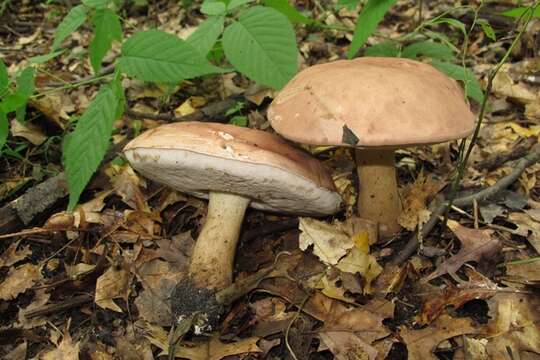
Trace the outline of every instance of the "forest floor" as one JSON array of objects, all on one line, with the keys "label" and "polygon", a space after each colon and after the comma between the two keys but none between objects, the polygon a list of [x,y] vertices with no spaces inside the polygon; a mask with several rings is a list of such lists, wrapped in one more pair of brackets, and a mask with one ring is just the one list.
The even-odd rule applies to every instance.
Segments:
[{"label": "forest floor", "polygon": [[[390,239],[376,243],[369,226],[355,216],[356,180],[352,150],[315,147],[307,148],[329,167],[347,208],[336,216],[314,220],[248,210],[236,255],[235,280],[241,280],[273,264],[280,270],[264,277],[253,290],[228,306],[217,331],[200,337],[189,331],[175,347],[177,359],[540,359],[540,163],[540,18],[532,19],[492,82],[488,104],[478,138],[464,172],[456,202],[445,216],[437,211],[437,198],[448,197],[456,171],[459,141],[397,150],[396,163],[403,208],[401,233]],[[61,179],[51,185],[52,205],[25,203],[39,210],[28,220],[0,218],[0,359],[167,359],[171,320],[170,289],[186,275],[191,249],[206,215],[207,202],[172,190],[137,175],[121,155],[121,148],[138,133],[168,122],[188,119],[246,123],[248,127],[271,131],[265,112],[276,93],[235,73],[188,80],[173,88],[124,78],[122,85],[126,90],[126,114],[115,123],[111,148],[73,213],[66,212],[67,196]],[[89,63],[85,55],[91,39],[91,26],[84,25],[69,37],[65,52],[38,67],[35,83],[41,95],[30,100],[25,123],[12,119],[8,141],[0,158],[0,208],[7,209],[13,201],[62,172],[62,138],[99,89]],[[518,5],[503,0],[486,3],[478,14],[495,34],[478,25],[469,32],[479,1],[445,15],[465,26],[466,35],[450,21],[425,26],[430,35],[451,43],[486,91],[489,76],[521,29],[518,20],[500,14]],[[56,26],[69,9],[64,2],[4,1],[0,18],[0,55],[12,75],[27,65],[30,58],[48,53]],[[122,14],[126,32],[154,27],[185,37],[203,18],[198,4],[153,0],[150,4],[126,5]],[[455,2],[398,0],[368,40],[367,48],[411,33],[423,20],[435,18],[454,6]],[[353,32],[296,25],[301,68],[344,58]],[[348,9],[333,2],[298,0],[294,6],[325,25],[354,28],[359,6]],[[463,203],[458,200],[487,188],[493,190],[493,196]],[[354,269],[338,265],[358,248]],[[105,58],[103,76],[120,49],[114,46]],[[476,115],[482,106],[471,99],[471,108]],[[508,176],[512,181],[501,185],[500,180]],[[324,255],[313,248],[326,248]],[[324,241],[334,239],[331,248]]]}]

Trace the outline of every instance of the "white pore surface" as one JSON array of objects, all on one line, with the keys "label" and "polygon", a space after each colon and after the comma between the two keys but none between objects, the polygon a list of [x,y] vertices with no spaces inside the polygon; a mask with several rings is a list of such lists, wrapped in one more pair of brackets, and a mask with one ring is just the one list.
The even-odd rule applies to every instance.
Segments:
[{"label": "white pore surface", "polygon": [[341,199],[337,193],[321,187],[302,176],[272,166],[210,156],[185,150],[169,149],[136,148],[128,150],[125,154],[132,166],[143,175],[155,181],[169,186],[175,189],[198,197],[207,198],[209,190],[237,194],[253,199],[250,206],[257,209],[296,214],[301,215],[324,215],[336,213],[340,205]]}]

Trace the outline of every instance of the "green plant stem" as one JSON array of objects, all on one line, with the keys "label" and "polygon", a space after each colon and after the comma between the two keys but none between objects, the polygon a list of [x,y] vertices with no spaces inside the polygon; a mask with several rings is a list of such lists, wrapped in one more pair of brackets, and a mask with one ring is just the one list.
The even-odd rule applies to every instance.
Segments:
[{"label": "green plant stem", "polygon": [[29,98],[34,99],[44,96],[60,91],[64,91],[63,90],[76,88],[80,86],[86,85],[98,82],[110,76],[112,74],[106,74],[108,75],[98,76],[87,80],[79,81],[81,82],[70,83],[53,89],[42,92],[39,92]]}]

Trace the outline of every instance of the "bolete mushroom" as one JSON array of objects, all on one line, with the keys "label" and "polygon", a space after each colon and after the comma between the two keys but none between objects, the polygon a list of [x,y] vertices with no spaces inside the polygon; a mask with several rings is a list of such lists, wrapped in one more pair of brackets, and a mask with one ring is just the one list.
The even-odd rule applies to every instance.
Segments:
[{"label": "bolete mushroom", "polygon": [[172,311],[182,313],[204,312],[212,323],[219,314],[212,309],[212,294],[232,284],[234,256],[244,215],[248,206],[258,209],[293,214],[319,216],[333,214],[340,209],[341,199],[329,174],[318,160],[290,145],[280,137],[263,131],[209,122],[184,122],[160,126],[144,133],[130,142],[123,150],[131,165],[140,173],[146,177],[180,191],[209,200],[207,217],[194,247],[189,269],[189,281],[174,292],[183,299],[182,310]]},{"label": "bolete mushroom", "polygon": [[466,137],[473,131],[475,121],[460,85],[430,65],[409,59],[376,57],[365,57],[352,60],[343,60],[312,66],[300,72],[282,89],[268,109],[268,118],[273,128],[283,137],[303,144],[350,146],[356,148],[356,162],[359,181],[358,204],[359,216],[379,223],[380,233],[384,236],[393,235],[401,229],[398,223],[401,207],[396,180],[394,150],[398,148],[437,143]]}]

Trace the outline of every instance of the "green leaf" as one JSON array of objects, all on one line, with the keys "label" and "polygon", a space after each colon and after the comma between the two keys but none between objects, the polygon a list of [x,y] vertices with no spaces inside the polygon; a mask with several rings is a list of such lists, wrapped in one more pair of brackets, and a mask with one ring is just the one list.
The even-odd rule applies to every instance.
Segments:
[{"label": "green leaf", "polygon": [[82,0],[82,3],[88,7],[90,8],[97,9],[102,9],[106,8],[111,4],[111,0]]},{"label": "green leaf", "polygon": [[454,58],[454,54],[453,50],[449,47],[443,44],[430,41],[422,41],[410,45],[404,48],[402,52],[401,56],[407,58],[415,59],[421,56],[443,60],[449,60]]},{"label": "green leaf", "polygon": [[57,50],[65,38],[75,31],[86,21],[87,13],[85,8],[82,4],[77,6],[73,7],[58,26],[54,34],[54,39],[52,47],[52,51]]},{"label": "green leaf", "polygon": [[[24,95],[28,98],[34,93],[35,86],[34,82],[35,72],[34,68],[30,67],[26,67],[21,73],[17,79],[17,91]],[[16,110],[16,118],[19,122],[23,122],[26,116],[26,109],[27,101],[25,104],[17,109]]]},{"label": "green leaf", "polygon": [[496,37],[495,32],[494,30],[486,19],[478,19],[478,25],[479,23],[485,35],[490,39],[494,41],[496,41]]},{"label": "green leaf", "polygon": [[156,30],[151,30],[137,33],[124,42],[122,49],[122,56],[118,59],[117,64],[122,71],[129,75],[144,81],[167,83],[175,83],[183,80],[213,73],[223,72],[223,70],[213,65],[192,46],[179,38],[171,34]]},{"label": "green leaf", "polygon": [[28,99],[26,95],[19,91],[17,91],[5,97],[1,103],[0,101],[0,111],[1,111],[7,114],[11,112],[15,111],[19,108],[25,105]]},{"label": "green leaf", "polygon": [[9,77],[6,65],[5,65],[4,61],[0,58],[0,96],[8,89],[9,83]]},{"label": "green leaf", "polygon": [[368,0],[367,4],[364,7],[358,17],[352,41],[349,49],[347,55],[349,59],[353,58],[358,51],[364,44],[382,19],[388,10],[397,0]]},{"label": "green leaf", "polygon": [[207,0],[203,2],[200,11],[203,13],[207,15],[224,15],[226,12],[226,6],[224,2],[213,0]]},{"label": "green leaf", "polygon": [[61,49],[44,55],[40,55],[29,58],[29,64],[32,65],[41,64],[46,62],[56,57],[66,51],[65,49]]},{"label": "green leaf", "polygon": [[108,50],[109,50],[114,40],[121,41],[122,39],[122,29],[120,21],[116,13],[109,9],[100,9],[95,12],[91,20],[94,27],[94,37],[89,47],[90,53],[90,60],[95,73],[98,74],[101,68],[101,63]]},{"label": "green leaf", "polygon": [[484,95],[480,84],[471,70],[462,66],[436,60],[433,60],[431,64],[436,68],[447,75],[452,78],[460,81],[464,83],[465,90],[466,96],[471,98],[480,104],[483,101]]},{"label": "green leaf", "polygon": [[9,131],[9,125],[6,113],[0,110],[0,155],[2,152],[2,150],[7,140],[8,135]]},{"label": "green leaf", "polygon": [[398,44],[394,42],[384,42],[382,43],[376,44],[365,49],[364,56],[381,57],[399,57],[400,49]]},{"label": "green leaf", "polygon": [[291,24],[285,16],[276,10],[266,7],[256,6],[241,13],[238,19],[225,29],[223,40],[223,46],[227,58],[236,69],[258,83],[277,89],[281,88],[293,77],[297,70],[297,51],[295,34]]},{"label": "green leaf", "polygon": [[299,23],[308,25],[314,23],[315,21],[309,18],[304,15],[289,3],[288,0],[265,0],[265,5],[274,9],[280,12],[286,16],[292,23]]},{"label": "green leaf", "polygon": [[230,11],[241,6],[252,2],[256,0],[231,0],[227,6],[227,11],[231,12]]},{"label": "green leaf", "polygon": [[206,56],[214,46],[221,33],[223,32],[224,22],[224,16],[218,16],[216,17],[210,17],[198,26],[196,30],[185,41],[198,51],[201,55]]},{"label": "green leaf", "polygon": [[442,24],[444,23],[456,28],[460,30],[464,36],[467,36],[467,33],[465,24],[458,20],[451,18],[441,18],[432,22],[432,24],[436,25],[437,24]]},{"label": "green leaf", "polygon": [[336,4],[336,9],[338,10],[342,8],[345,8],[349,10],[350,11],[352,11],[359,5],[360,1],[361,0],[338,0]]},{"label": "green leaf", "polygon": [[243,127],[247,127],[248,123],[248,118],[245,116],[234,116],[234,117],[230,119],[229,124],[230,124]]},{"label": "green leaf", "polygon": [[[529,9],[528,7],[517,7],[515,8],[501,13],[501,15],[514,18],[522,17]],[[533,17],[540,18],[540,6],[536,6],[534,10]]]},{"label": "green leaf", "polygon": [[76,205],[82,192],[101,162],[109,145],[110,138],[113,128],[113,124],[116,119],[121,101],[118,96],[118,87],[120,86],[118,81],[115,81],[102,87],[79,120],[74,131],[65,139],[63,153],[68,186],[70,194],[69,198],[68,211],[72,211]]}]

